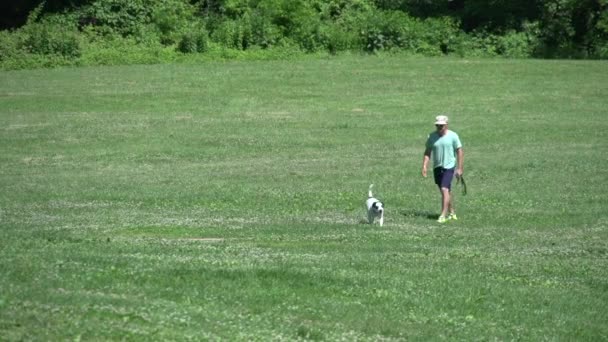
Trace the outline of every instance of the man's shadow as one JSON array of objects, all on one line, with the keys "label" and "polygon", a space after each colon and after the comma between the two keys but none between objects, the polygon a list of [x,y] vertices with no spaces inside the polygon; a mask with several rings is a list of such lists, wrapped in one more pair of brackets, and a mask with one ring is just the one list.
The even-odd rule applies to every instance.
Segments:
[{"label": "man's shadow", "polygon": [[438,214],[426,211],[416,210],[403,210],[399,213],[402,215],[409,218],[425,218],[431,220],[436,220],[440,217],[439,216]]}]

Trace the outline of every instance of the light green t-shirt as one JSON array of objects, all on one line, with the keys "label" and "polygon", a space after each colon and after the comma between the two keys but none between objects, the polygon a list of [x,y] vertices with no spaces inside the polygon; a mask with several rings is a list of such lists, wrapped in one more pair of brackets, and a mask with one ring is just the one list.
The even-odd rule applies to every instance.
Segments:
[{"label": "light green t-shirt", "polygon": [[441,136],[436,132],[431,133],[428,138],[426,144],[427,148],[431,149],[431,157],[433,161],[433,168],[441,167],[448,169],[454,168],[456,165],[456,150],[462,147],[462,144],[457,133],[448,130],[444,136]]}]

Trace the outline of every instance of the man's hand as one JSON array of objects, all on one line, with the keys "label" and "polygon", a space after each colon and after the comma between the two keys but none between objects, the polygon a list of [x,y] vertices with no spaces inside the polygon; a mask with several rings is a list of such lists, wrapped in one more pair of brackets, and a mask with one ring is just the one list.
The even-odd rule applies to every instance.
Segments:
[{"label": "man's hand", "polygon": [[424,153],[422,165],[422,169],[421,173],[424,178],[428,177],[427,176],[427,166],[429,162],[431,154],[431,150],[430,148],[426,148]]},{"label": "man's hand", "polygon": [[463,170],[460,168],[458,168],[455,173],[456,178],[459,179],[461,178],[463,174]]}]

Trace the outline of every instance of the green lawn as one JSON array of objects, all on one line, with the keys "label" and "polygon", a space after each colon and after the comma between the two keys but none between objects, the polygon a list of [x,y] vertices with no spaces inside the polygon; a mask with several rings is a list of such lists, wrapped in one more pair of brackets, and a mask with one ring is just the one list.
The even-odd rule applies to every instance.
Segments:
[{"label": "green lawn", "polygon": [[[594,340],[608,340],[608,133],[608,62],[343,56],[331,59],[85,68],[0,72],[0,340],[33,340],[297,340]],[[438,113],[449,113],[451,126],[463,139],[468,196],[455,189],[459,221],[440,226],[434,219],[439,212],[439,194],[431,179],[419,176],[425,141]],[[387,207],[384,227],[365,225],[364,201],[370,182]]]}]

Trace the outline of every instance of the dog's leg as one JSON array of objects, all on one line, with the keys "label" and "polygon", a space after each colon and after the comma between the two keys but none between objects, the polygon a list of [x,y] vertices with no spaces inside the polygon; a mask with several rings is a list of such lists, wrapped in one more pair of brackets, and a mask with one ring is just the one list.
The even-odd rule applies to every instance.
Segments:
[{"label": "dog's leg", "polygon": [[368,210],[368,222],[369,224],[373,224],[374,218],[374,216],[372,212],[370,211],[372,210]]},{"label": "dog's leg", "polygon": [[382,226],[383,226],[384,211],[382,211],[380,215],[379,221],[379,225]]}]

